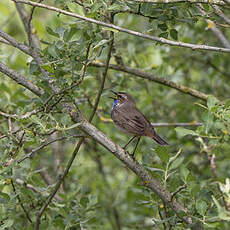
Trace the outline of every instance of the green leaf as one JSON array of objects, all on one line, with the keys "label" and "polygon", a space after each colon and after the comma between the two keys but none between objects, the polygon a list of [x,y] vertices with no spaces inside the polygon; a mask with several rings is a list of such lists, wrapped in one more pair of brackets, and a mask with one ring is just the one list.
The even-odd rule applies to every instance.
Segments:
[{"label": "green leaf", "polygon": [[207,99],[207,105],[210,110],[213,106],[216,106],[214,105],[218,102],[217,98],[212,95],[209,95]]},{"label": "green leaf", "polygon": [[205,132],[207,135],[209,131],[212,126],[213,126],[214,122],[214,116],[211,111],[205,111],[203,114],[202,118],[204,119],[204,124]]},{"label": "green leaf", "polygon": [[198,213],[202,216],[204,216],[206,211],[208,207],[207,203],[205,201],[201,200],[197,200],[196,203],[196,209]]},{"label": "green leaf", "polygon": [[229,212],[226,211],[224,207],[222,207],[214,196],[212,196],[212,198],[217,207],[218,213],[218,217],[222,220],[230,221],[230,216]]},{"label": "green leaf", "polygon": [[43,69],[51,73],[54,73],[54,69],[48,64],[45,64],[41,66]]},{"label": "green leaf", "polygon": [[97,48],[106,44],[111,40],[102,39],[104,40],[101,40],[98,44],[93,47],[93,49],[97,49]]},{"label": "green leaf", "polygon": [[183,181],[186,183],[189,173],[190,173],[188,169],[183,165],[180,167],[180,175]]},{"label": "green leaf", "polygon": [[167,31],[168,27],[166,23],[161,23],[163,24],[158,24],[158,28],[163,31]]},{"label": "green leaf", "polygon": [[179,135],[179,138],[183,137],[187,135],[189,135],[198,136],[198,135],[195,131],[191,130],[181,127],[178,127],[174,129],[176,130],[178,137]]},{"label": "green leaf", "polygon": [[159,36],[167,39],[168,37],[168,32],[164,32],[164,33],[159,34]]},{"label": "green leaf", "polygon": [[170,30],[170,35],[174,40],[178,40],[178,34],[177,30],[173,29]]},{"label": "green leaf", "polygon": [[58,38],[59,38],[59,34],[55,32],[49,27],[47,25],[46,30],[48,33],[49,34]]},{"label": "green leaf", "polygon": [[49,46],[47,50],[50,55],[55,58],[57,58],[59,56],[55,45],[50,45],[52,46]]},{"label": "green leaf", "polygon": [[160,161],[167,163],[170,157],[170,155],[168,151],[168,147],[166,146],[157,146],[155,149],[155,151],[160,159],[162,160]]},{"label": "green leaf", "polygon": [[181,158],[178,158],[174,161],[172,163],[169,168],[169,170],[174,170],[172,169],[178,168],[179,164],[180,166],[181,164],[184,160],[184,157],[179,157]]},{"label": "green leaf", "polygon": [[79,29],[75,27],[73,27],[69,30],[66,30],[64,33],[63,39],[65,40],[63,41],[67,41],[67,42],[71,40],[71,39],[74,35],[75,33],[79,31]]}]

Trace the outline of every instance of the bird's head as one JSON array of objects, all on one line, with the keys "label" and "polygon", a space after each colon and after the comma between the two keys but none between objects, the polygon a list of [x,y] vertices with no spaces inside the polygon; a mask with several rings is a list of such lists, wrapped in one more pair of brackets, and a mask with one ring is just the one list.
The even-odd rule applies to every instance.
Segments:
[{"label": "bird's head", "polygon": [[114,100],[113,104],[113,108],[117,105],[121,105],[125,103],[129,103],[131,105],[135,105],[135,102],[131,95],[127,94],[129,93],[121,92],[117,92],[111,91],[114,95],[115,96],[109,98],[115,99]]}]

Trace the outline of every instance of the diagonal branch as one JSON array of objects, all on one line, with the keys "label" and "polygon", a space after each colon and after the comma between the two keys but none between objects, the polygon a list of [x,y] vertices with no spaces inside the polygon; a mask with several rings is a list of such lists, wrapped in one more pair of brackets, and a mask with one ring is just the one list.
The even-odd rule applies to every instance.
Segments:
[{"label": "diagonal branch", "polygon": [[38,96],[40,96],[44,93],[43,89],[38,88],[35,84],[30,81],[23,76],[2,63],[1,61],[0,63],[0,72],[4,73],[5,74],[9,77],[15,81],[19,84],[23,86]]},{"label": "diagonal branch", "polygon": [[221,18],[228,24],[230,25],[230,20],[221,10],[218,6],[214,5],[212,5],[213,8],[216,15],[217,15]]},{"label": "diagonal branch", "polygon": [[[208,95],[196,90],[183,85],[178,84],[168,80],[164,78],[160,78],[150,73],[146,72],[140,70],[135,68],[131,68],[124,65],[123,66],[119,65],[110,64],[109,67],[110,68],[116,70],[125,72],[148,80],[153,81],[160,84],[173,88],[183,93],[188,94],[192,96],[200,99],[206,101],[208,97]],[[104,67],[105,65],[104,63],[98,62],[94,62],[90,64],[93,66],[100,67]]]},{"label": "diagonal branch", "polygon": [[[230,44],[226,37],[225,36],[219,28],[218,30],[218,28],[212,20],[208,19],[206,19],[207,24],[212,26],[210,28],[211,30],[219,40],[225,48],[230,48]],[[205,17],[206,13],[202,5],[201,4],[197,4],[197,8],[200,12],[203,17],[204,15]]]},{"label": "diagonal branch", "polygon": [[47,5],[30,1],[24,0],[11,0],[17,3],[22,3],[47,9],[48,10],[54,11],[59,13],[80,19],[92,23],[109,28],[122,32],[130,34],[139,37],[164,44],[173,46],[177,46],[181,47],[190,48],[194,50],[205,50],[221,52],[225,52],[230,53],[230,49],[226,48],[216,47],[205,45],[199,45],[182,42],[178,42],[167,39],[160,37],[153,36],[135,31],[131,30],[111,24],[100,21],[90,18],[89,18],[73,13],[57,8]]}]

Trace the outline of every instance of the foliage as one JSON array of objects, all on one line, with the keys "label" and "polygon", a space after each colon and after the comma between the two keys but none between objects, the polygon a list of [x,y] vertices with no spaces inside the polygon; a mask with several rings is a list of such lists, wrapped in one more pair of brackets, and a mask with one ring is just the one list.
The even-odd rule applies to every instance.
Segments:
[{"label": "foliage", "polygon": [[[157,128],[157,132],[170,143],[169,147],[158,146],[148,138],[142,138],[135,157],[174,197],[188,209],[192,219],[203,224],[204,229],[228,229],[230,217],[229,161],[230,115],[229,83],[229,53],[196,50],[192,50],[175,46],[169,46],[100,26],[81,20],[36,7],[32,19],[35,34],[40,40],[41,50],[37,51],[44,61],[40,68],[36,60],[11,46],[1,43],[0,52],[1,61],[33,82],[46,92],[39,97],[10,79],[0,72],[0,112],[17,116],[0,115],[0,155],[2,163],[0,167],[0,229],[33,229],[35,224],[38,212],[46,201],[67,164],[78,141],[76,135],[83,135],[67,113],[63,111],[62,103],[77,104],[86,118],[90,118],[102,80],[104,69],[97,67],[92,63],[106,63],[112,31],[114,34],[114,44],[110,63],[135,68],[176,83],[187,86],[209,95],[206,102],[161,84],[120,71],[108,69],[105,85],[93,123],[116,143],[122,146],[130,139],[114,126],[110,119],[111,102],[109,89],[128,92],[136,99],[138,108],[153,122],[191,122],[191,125],[197,122],[203,122],[203,126],[195,127],[167,127]],[[192,227],[182,221],[183,212],[179,216],[152,191],[143,185],[138,178],[107,150],[92,139],[87,137],[61,187],[41,217],[40,229],[118,229],[188,229]],[[226,24],[215,12],[210,4],[202,5],[205,15],[201,15],[196,4],[182,3],[166,4],[138,3],[134,1],[85,0],[79,1],[50,0],[43,3],[90,18],[111,23],[111,14],[114,15],[114,24],[126,28],[159,37],[195,44],[208,44],[221,47],[221,42],[206,23],[206,16],[220,27],[227,39],[230,39],[229,27],[220,26]],[[25,30],[14,4],[8,0],[1,0],[0,5],[0,28],[22,43],[29,44]],[[42,69],[51,77],[53,86],[60,89],[62,93],[54,94]],[[83,80],[84,67],[87,56],[87,49],[89,49],[87,69]],[[62,137],[61,141],[54,142],[42,147],[44,143]],[[27,153],[32,153],[30,158],[17,163]],[[229,17],[229,9],[222,6],[222,11]],[[31,6],[26,6],[27,13],[31,11]],[[128,147],[128,151],[132,151],[134,144]],[[33,115],[29,115],[30,111],[35,111]]]}]

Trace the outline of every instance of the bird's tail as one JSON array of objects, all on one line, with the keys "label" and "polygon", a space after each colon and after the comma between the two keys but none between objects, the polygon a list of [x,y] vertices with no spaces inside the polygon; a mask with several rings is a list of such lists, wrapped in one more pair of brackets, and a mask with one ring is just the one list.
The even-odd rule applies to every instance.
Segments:
[{"label": "bird's tail", "polygon": [[164,145],[169,145],[167,142],[158,135],[155,133],[155,135],[151,138],[154,139],[158,144],[162,145],[166,146]]},{"label": "bird's tail", "polygon": [[158,135],[157,134],[154,129],[153,132],[149,133],[151,132],[146,132],[146,135],[153,139],[154,140],[159,144],[163,146],[169,145],[165,140]]}]

